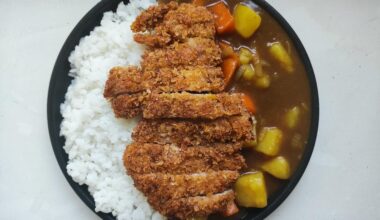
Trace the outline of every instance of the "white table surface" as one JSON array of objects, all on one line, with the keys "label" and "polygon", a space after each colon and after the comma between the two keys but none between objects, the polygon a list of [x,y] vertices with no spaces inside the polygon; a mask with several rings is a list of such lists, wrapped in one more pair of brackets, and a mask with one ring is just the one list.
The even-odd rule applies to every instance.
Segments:
[{"label": "white table surface", "polygon": [[[334,0],[330,1],[310,0],[268,0],[272,5],[280,11],[293,27],[306,47],[314,67],[319,88],[320,102],[320,127],[314,153],[305,174],[295,189],[288,198],[268,219],[380,219],[380,37],[380,0]],[[0,219],[27,219],[32,220],[49,219],[76,220],[99,219],[96,215],[89,210],[69,186],[61,172],[55,159],[49,140],[46,115],[46,104],[49,80],[55,59],[64,41],[77,22],[97,2],[93,0],[0,0]]]}]

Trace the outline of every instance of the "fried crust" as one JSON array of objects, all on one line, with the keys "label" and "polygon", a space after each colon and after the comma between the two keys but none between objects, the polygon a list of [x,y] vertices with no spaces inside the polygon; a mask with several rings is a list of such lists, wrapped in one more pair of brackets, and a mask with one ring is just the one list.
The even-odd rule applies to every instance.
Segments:
[{"label": "fried crust", "polygon": [[185,92],[181,93],[161,94],[151,94],[146,100],[144,104],[143,117],[147,119],[168,118],[207,119],[213,119],[230,116],[240,115],[246,112],[246,109],[242,101],[242,94],[236,93],[203,94],[192,94]]},{"label": "fried crust", "polygon": [[182,43],[175,42],[167,47],[163,48],[150,49],[145,51],[141,65],[144,70],[151,69],[155,70],[156,69],[167,67],[190,66],[195,66],[199,65],[204,66],[218,66],[222,61],[221,52],[220,48],[214,40],[202,38],[189,38],[186,42]]},{"label": "fried crust", "polygon": [[195,92],[222,92],[225,87],[222,70],[220,67],[200,66],[187,66],[175,68],[162,68],[158,70],[149,70],[143,71],[135,66],[130,66],[126,67],[115,67],[110,70],[109,76],[105,84],[104,97],[110,98],[121,94],[143,92],[148,90],[154,92],[162,93],[163,92],[180,92],[184,91]]},{"label": "fried crust", "polygon": [[178,3],[174,1],[169,2],[171,3],[166,4],[162,4],[151,6],[140,14],[131,25],[131,30],[134,32],[141,32],[153,29],[157,24],[161,23],[164,17],[169,11],[174,10],[178,8]]},{"label": "fried crust", "polygon": [[215,120],[185,120],[167,119],[145,120],[140,121],[133,131],[132,137],[134,141],[144,143],[168,144],[173,143],[179,146],[193,146],[209,144],[217,142],[226,143],[234,143],[251,141],[255,139],[253,130],[254,128],[251,118],[247,113],[246,115],[219,118]]},{"label": "fried crust", "polygon": [[215,35],[215,24],[213,14],[204,7],[200,6],[196,6],[192,4],[188,4],[184,3],[179,5],[176,9],[168,11],[163,18],[161,23],[159,22],[155,23],[155,27],[150,29],[154,31],[147,33],[139,33],[135,34],[134,39],[136,42],[144,44],[153,47],[158,47],[165,46],[170,43],[174,41],[178,41],[182,42],[189,38],[198,37],[214,39]]},{"label": "fried crust", "polygon": [[157,204],[152,201],[148,197],[148,200],[153,207],[166,216],[185,220],[190,218],[203,217],[210,215],[211,213],[222,212],[226,209],[228,204],[232,202],[235,198],[235,194],[231,189],[222,193],[216,194],[209,196],[202,196],[183,198],[170,200],[163,204],[159,203]]},{"label": "fried crust", "polygon": [[135,186],[146,195],[149,195],[152,201],[154,199],[159,201],[152,203],[161,203],[171,199],[177,199],[186,197],[203,196],[208,196],[213,194],[222,192],[229,189],[236,180],[240,174],[236,171],[214,171],[203,173],[185,174],[177,175],[162,173],[140,174],[133,175]]},{"label": "fried crust", "polygon": [[187,174],[212,171],[227,170],[238,171],[246,166],[244,158],[238,153],[234,153],[226,152],[221,149],[213,147],[197,147],[179,148],[173,145],[146,144],[138,143],[132,143],[126,148],[123,159],[127,171],[132,177],[136,174],[145,174],[163,172],[173,174]]},{"label": "fried crust", "polygon": [[136,94],[120,95],[111,99],[111,103],[114,113],[117,118],[132,118],[137,116],[141,114],[143,107],[144,99],[146,98],[146,94],[142,93],[138,93]]},{"label": "fried crust", "polygon": [[134,117],[142,113],[144,118],[148,119],[171,118],[194,119],[214,119],[231,116],[246,114],[248,113],[242,101],[242,95],[238,93],[200,94],[193,94],[185,92],[180,93],[164,93],[160,94],[154,93],[149,93],[123,94],[111,99],[111,103],[116,117],[120,117],[129,118]]}]

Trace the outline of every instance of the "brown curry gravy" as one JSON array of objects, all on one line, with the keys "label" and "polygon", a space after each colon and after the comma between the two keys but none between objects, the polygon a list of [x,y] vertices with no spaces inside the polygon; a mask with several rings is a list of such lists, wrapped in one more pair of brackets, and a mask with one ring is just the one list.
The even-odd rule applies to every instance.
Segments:
[{"label": "brown curry gravy", "polygon": [[[251,1],[233,0],[224,0],[228,3],[231,13],[237,3],[243,2],[256,10],[260,15],[262,19],[260,27],[251,38],[247,39],[242,38],[236,33],[218,36],[218,40],[228,41],[234,47],[236,51],[241,47],[246,47],[257,51],[261,59],[270,64],[269,66],[264,66],[264,71],[270,75],[271,81],[271,86],[267,89],[258,89],[243,80],[232,82],[228,89],[229,91],[238,92],[243,92],[251,96],[255,102],[257,109],[256,117],[258,134],[263,127],[277,127],[281,129],[283,133],[283,141],[279,155],[283,156],[289,160],[292,174],[295,171],[303,154],[309,132],[311,113],[310,107],[311,97],[308,79],[306,73],[305,68],[291,40],[283,28],[265,11]],[[281,68],[277,61],[273,60],[268,51],[267,43],[272,43],[278,41],[284,44],[290,52],[290,55],[293,60],[295,69],[294,73],[288,73]],[[252,149],[247,148],[242,151],[248,165],[248,169],[243,172],[253,170],[260,170],[259,165],[269,158],[261,154],[256,152]],[[295,106],[301,106],[301,116],[296,128],[290,129],[285,126],[284,121],[284,116],[285,112]],[[277,179],[265,173],[265,175],[268,197],[278,189],[285,185],[287,181]],[[292,145],[292,140],[295,135],[299,138],[297,146]],[[206,7],[220,0],[206,0]],[[169,0],[160,0],[160,2],[167,3]],[[219,219],[222,217],[211,217],[211,219]],[[179,2],[192,2],[187,0]]]}]

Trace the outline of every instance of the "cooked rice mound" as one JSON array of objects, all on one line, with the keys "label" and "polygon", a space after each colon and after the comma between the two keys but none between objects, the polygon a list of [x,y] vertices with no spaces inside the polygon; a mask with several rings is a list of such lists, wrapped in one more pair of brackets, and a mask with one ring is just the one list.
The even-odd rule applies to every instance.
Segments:
[{"label": "cooked rice mound", "polygon": [[66,140],[64,148],[70,158],[66,169],[75,182],[87,185],[89,191],[94,198],[97,212],[111,213],[119,219],[137,220],[154,219],[164,219],[161,215],[150,207],[144,195],[134,187],[132,178],[127,175],[123,166],[122,156],[126,145],[130,143],[132,130],[136,124],[136,119],[116,119],[111,107],[103,95],[103,91],[109,70],[115,66],[139,65],[144,48],[133,40],[133,35],[130,26],[140,12],[157,2],[153,0],[131,0],[128,5],[121,3],[118,7],[116,12],[106,12],[103,17],[100,26],[96,27],[90,34],[82,39],[69,58],[71,66],[70,74],[73,78],[72,82],[67,91],[65,101],[61,106],[63,121],[61,125],[61,134]]}]

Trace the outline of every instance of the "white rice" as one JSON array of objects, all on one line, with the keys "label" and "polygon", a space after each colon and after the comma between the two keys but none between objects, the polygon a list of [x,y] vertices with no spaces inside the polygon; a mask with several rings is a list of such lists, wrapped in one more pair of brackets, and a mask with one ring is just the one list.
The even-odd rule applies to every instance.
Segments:
[{"label": "white rice", "polygon": [[69,58],[71,65],[70,75],[74,78],[68,89],[65,102],[61,106],[61,112],[64,118],[61,127],[61,134],[67,139],[64,148],[69,156],[67,168],[68,173],[77,183],[88,185],[89,191],[94,198],[97,212],[111,213],[119,219],[138,220],[152,219],[156,220],[164,218],[150,207],[144,195],[133,186],[133,181],[125,172],[122,161],[122,157],[125,146],[131,142],[131,132],[137,120],[127,120],[115,118],[110,105],[102,95],[108,72],[113,66],[122,65],[139,65],[141,55],[144,48],[133,41],[133,35],[129,27],[140,11],[157,2],[153,0],[132,0],[128,5],[120,4],[117,9],[116,13],[110,12],[105,12],[100,26],[96,27],[90,34],[82,39]]}]

